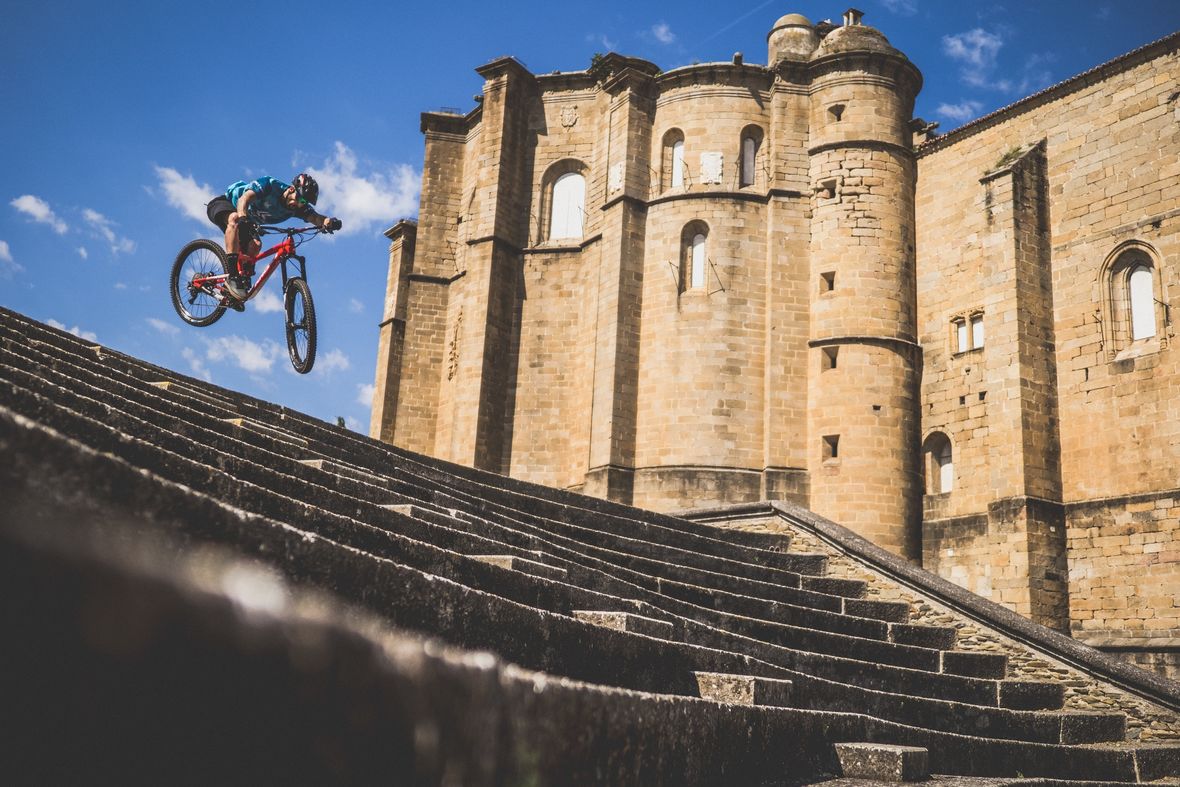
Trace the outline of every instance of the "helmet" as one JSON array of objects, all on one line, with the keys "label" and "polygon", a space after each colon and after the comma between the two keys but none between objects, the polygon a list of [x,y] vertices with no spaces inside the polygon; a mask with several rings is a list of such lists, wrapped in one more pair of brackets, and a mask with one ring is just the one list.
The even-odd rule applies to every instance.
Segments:
[{"label": "helmet", "polygon": [[319,188],[317,183],[313,177],[305,173],[298,174],[292,184],[296,190],[297,194],[309,204],[315,205],[318,199]]}]

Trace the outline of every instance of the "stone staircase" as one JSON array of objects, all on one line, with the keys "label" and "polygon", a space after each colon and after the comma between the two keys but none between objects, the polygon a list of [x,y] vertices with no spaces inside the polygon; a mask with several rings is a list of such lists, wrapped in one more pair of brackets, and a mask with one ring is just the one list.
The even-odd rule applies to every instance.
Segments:
[{"label": "stone staircase", "polygon": [[[791,550],[788,535],[727,530],[518,482],[395,449],[292,411],[161,369],[0,308],[0,493],[10,502],[2,518],[6,590],[29,601],[4,607],[3,625],[29,642],[65,640],[74,677],[106,662],[81,623],[71,639],[44,624],[56,601],[29,588],[68,585],[78,608],[123,586],[173,599],[156,618],[132,608],[118,613],[133,621],[171,620],[174,643],[207,648],[205,618],[222,616],[231,592],[194,586],[183,557],[214,548],[229,575],[244,558],[278,573],[285,594],[330,593],[328,619],[269,608],[267,625],[250,618],[223,621],[222,672],[209,675],[187,655],[139,651],[138,668],[150,677],[193,673],[211,696],[257,672],[262,662],[251,641],[268,654],[288,647],[287,669],[262,682],[302,696],[311,691],[291,665],[313,630],[329,655],[382,641],[385,655],[358,669],[373,685],[397,685],[400,699],[365,711],[383,723],[400,761],[351,742],[326,753],[274,745],[284,764],[264,773],[320,774],[330,779],[414,771],[424,783],[502,783],[510,773],[542,783],[809,783],[830,776],[915,779],[930,773],[1022,784],[1034,779],[1131,782],[1180,777],[1180,746],[1127,742],[1124,713],[1064,711],[1061,682],[1010,679],[1006,655],[956,648],[956,628],[913,623],[910,604],[865,597],[865,581],[825,575],[828,555]],[[332,700],[318,683],[307,706],[248,700],[244,718],[320,730],[308,715],[321,705],[356,701],[355,686]],[[201,709],[206,700],[165,684],[155,686],[175,725],[200,738],[181,717],[184,702]],[[246,776],[268,748],[263,744],[241,768],[206,762],[201,773]],[[471,653],[496,654],[481,670],[497,675],[495,692],[472,678]],[[133,693],[143,688],[133,675],[104,676],[103,691]],[[488,750],[484,737],[516,728],[513,746]],[[152,560],[127,561],[128,544],[155,545]],[[468,728],[478,714],[493,714],[497,733]],[[543,700],[525,690],[531,686],[554,687]],[[415,636],[432,637],[459,652],[420,642]],[[344,731],[356,725],[333,704]],[[459,768],[465,778],[447,781],[447,768]],[[74,694],[46,687],[59,702]],[[121,633],[113,647],[133,648]]]}]

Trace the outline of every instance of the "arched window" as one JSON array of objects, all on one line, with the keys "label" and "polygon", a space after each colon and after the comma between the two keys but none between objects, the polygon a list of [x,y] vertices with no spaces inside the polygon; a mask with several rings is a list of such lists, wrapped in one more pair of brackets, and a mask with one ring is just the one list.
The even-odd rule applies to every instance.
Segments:
[{"label": "arched window", "polygon": [[1165,347],[1168,341],[1167,332],[1162,329],[1169,324],[1166,293],[1160,276],[1158,256],[1153,248],[1142,241],[1132,240],[1119,245],[1104,261],[1099,276],[1103,342],[1107,358],[1113,361],[1124,351],[1142,352]]},{"label": "arched window", "polygon": [[661,190],[683,187],[685,180],[684,151],[684,134],[678,129],[673,128],[667,131],[663,137],[661,161]]},{"label": "arched window", "polygon": [[925,440],[923,452],[927,494],[934,495],[949,493],[953,489],[955,481],[952,445],[948,437],[942,432],[933,432]]},{"label": "arched window", "polygon": [[549,239],[580,239],[583,234],[583,221],[585,205],[585,179],[579,172],[567,172],[555,180],[552,192],[552,204]]},{"label": "arched window", "polygon": [[1129,295],[1131,319],[1131,337],[1133,341],[1151,337],[1156,334],[1153,278],[1151,268],[1145,265],[1137,265],[1132,270],[1129,277]]},{"label": "arched window", "polygon": [[682,232],[681,244],[682,248],[681,257],[681,291],[692,289],[703,288],[706,283],[706,270],[708,263],[707,244],[709,228],[704,222],[694,221],[686,225]]},{"label": "arched window", "polygon": [[749,186],[756,185],[759,155],[764,133],[760,127],[752,125],[743,129],[741,136],[739,179],[739,187],[743,188]]}]

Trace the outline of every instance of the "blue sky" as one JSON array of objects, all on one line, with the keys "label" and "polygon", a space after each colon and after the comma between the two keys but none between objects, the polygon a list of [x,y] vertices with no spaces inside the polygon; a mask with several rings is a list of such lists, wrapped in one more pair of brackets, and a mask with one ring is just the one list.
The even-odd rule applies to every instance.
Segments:
[{"label": "blue sky", "polygon": [[[613,50],[651,60],[665,69],[745,54],[747,62],[765,62],[765,36],[775,18],[790,12],[838,20],[846,6],[820,2],[649,2],[545,3],[431,2],[248,3],[7,0],[0,38],[0,304],[158,364],[295,408],[366,432],[387,268],[387,242],[381,233],[399,218],[415,215],[422,154],[418,112],[447,106],[466,111],[482,85],[473,68],[503,54],[513,54],[536,73],[586,68],[593,53]],[[1180,0],[973,3],[926,0],[861,0],[866,23],[879,28],[920,67],[926,80],[915,114],[941,123],[944,131],[1180,28]],[[293,373],[286,358],[276,282],[267,297],[203,330],[182,324],[171,309],[166,282],[175,253],[190,238],[218,236],[204,217],[202,203],[237,179],[267,174],[286,179],[303,169],[317,173],[323,190],[320,209],[345,220],[346,232],[305,246],[320,326],[317,368],[306,378]]]}]

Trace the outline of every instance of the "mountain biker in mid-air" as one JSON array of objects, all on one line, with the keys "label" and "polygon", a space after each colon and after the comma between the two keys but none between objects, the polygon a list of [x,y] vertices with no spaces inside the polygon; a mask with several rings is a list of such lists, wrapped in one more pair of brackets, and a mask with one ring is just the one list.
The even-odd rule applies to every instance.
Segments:
[{"label": "mountain biker in mid-air", "polygon": [[207,214],[210,220],[225,232],[225,249],[228,258],[230,275],[225,285],[225,291],[231,296],[228,305],[240,311],[250,291],[253,263],[239,264],[239,254],[254,256],[261,250],[261,242],[253,226],[260,224],[276,224],[295,217],[326,230],[335,230],[341,227],[340,219],[322,216],[311,207],[317,202],[319,189],[313,177],[301,172],[290,185],[266,175],[249,182],[239,181],[229,186],[224,194],[216,197],[207,204]]}]

